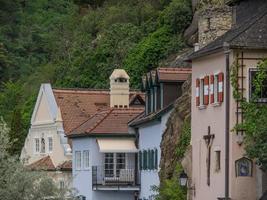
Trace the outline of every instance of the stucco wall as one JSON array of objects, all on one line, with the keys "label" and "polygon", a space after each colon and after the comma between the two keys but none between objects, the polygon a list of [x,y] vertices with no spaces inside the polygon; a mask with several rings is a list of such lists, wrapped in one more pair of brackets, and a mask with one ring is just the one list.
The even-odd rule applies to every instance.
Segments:
[{"label": "stucco wall", "polygon": [[[219,106],[215,107],[209,104],[205,109],[200,109],[196,107],[195,96],[196,92],[195,87],[196,78],[200,78],[212,74],[219,72],[225,72],[225,57],[223,53],[219,53],[211,56],[207,56],[193,61],[192,74],[192,135],[193,157],[193,183],[196,188],[194,199],[200,200],[205,199],[216,199],[224,196],[224,178],[225,140],[225,101]],[[230,197],[234,200],[248,200],[257,199],[257,192],[256,188],[261,187],[259,183],[257,185],[256,176],[256,167],[253,163],[253,168],[252,177],[236,177],[235,166],[235,161],[245,156],[244,144],[240,146],[236,141],[237,138],[235,132],[230,132]],[[259,60],[250,58],[262,58],[267,56],[267,55],[262,52],[249,53],[244,52],[244,57],[249,59],[244,59],[244,76],[246,77],[244,80],[244,85],[245,89],[244,96],[248,98],[248,84],[249,86],[248,71],[249,67],[256,67]],[[202,137],[207,134],[208,125],[211,127],[211,134],[215,134],[211,152],[211,183],[209,187],[207,184],[207,171],[206,162],[207,148]],[[230,108],[230,131],[236,125],[236,103],[232,96],[232,91],[231,89]],[[214,172],[215,156],[215,150],[221,150],[221,170],[218,172]],[[232,52],[230,56],[230,64],[232,64],[237,52]]]},{"label": "stucco wall", "polygon": [[[104,154],[99,152],[99,148],[97,143],[96,138],[74,138],[73,141],[73,187],[77,189],[79,194],[87,197],[86,198],[86,199],[91,200],[133,200],[133,196],[134,196],[133,192],[129,191],[96,191],[92,190],[92,166],[102,166],[103,164]],[[78,151],[83,151],[85,150],[89,150],[89,164],[90,166],[88,170],[83,169],[83,167],[79,170],[75,169],[75,152]],[[134,156],[128,156],[127,154],[128,161],[126,161],[127,163],[132,164]],[[81,162],[82,166],[83,166],[83,161]]]},{"label": "stucco wall", "polygon": [[[160,161],[161,155],[160,143],[161,143],[163,133],[166,128],[166,123],[171,111],[169,111],[169,112],[163,115],[160,122],[155,120],[155,121],[151,123],[145,125],[139,128],[139,150],[144,150],[153,149],[157,148],[158,152],[158,167]],[[158,168],[158,170],[142,170],[141,173],[141,189],[140,193],[139,198],[149,199],[149,196],[154,196],[152,195],[156,193],[151,190],[152,185],[153,186],[159,186],[160,182],[158,173],[160,169]]]}]

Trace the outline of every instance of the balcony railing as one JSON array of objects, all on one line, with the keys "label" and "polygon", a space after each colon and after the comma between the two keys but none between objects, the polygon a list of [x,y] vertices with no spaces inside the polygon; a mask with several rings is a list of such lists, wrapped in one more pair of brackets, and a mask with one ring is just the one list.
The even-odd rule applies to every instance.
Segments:
[{"label": "balcony railing", "polygon": [[104,166],[93,166],[92,169],[92,182],[93,188],[94,190],[103,189],[105,188],[108,189],[112,188],[116,190],[125,189],[125,190],[133,188],[139,188],[140,178],[140,172],[133,167],[129,167],[124,169],[107,169],[106,170]]}]

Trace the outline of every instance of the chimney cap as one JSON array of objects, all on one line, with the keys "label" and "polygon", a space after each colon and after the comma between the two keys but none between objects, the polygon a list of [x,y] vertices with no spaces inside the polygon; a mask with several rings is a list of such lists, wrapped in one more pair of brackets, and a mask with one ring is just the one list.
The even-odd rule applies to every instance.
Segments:
[{"label": "chimney cap", "polygon": [[130,79],[130,78],[127,73],[124,69],[114,69],[114,70],[110,77],[110,80],[120,78],[124,78],[128,80]]}]

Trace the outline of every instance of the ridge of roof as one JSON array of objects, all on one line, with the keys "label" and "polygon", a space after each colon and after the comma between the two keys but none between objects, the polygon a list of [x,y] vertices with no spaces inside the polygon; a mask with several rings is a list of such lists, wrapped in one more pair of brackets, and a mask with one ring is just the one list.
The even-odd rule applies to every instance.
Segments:
[{"label": "ridge of roof", "polygon": [[150,114],[145,116],[141,118],[136,118],[138,117],[134,118],[137,120],[132,120],[128,125],[133,127],[137,127],[138,126],[149,122],[159,118],[160,117],[164,114],[171,110],[174,106],[174,102],[172,103],[171,103],[165,107],[155,112],[151,113]]},{"label": "ridge of roof", "polygon": [[260,12],[252,16],[242,23],[233,27],[221,36],[216,39],[212,42],[205,46],[204,47],[188,56],[189,57],[185,60],[191,60],[195,58],[201,57],[206,55],[217,50],[223,49],[224,43],[229,43],[230,47],[231,48],[235,48],[238,46],[232,45],[231,46],[231,42],[232,42],[243,33],[250,29],[251,27],[255,25],[257,21],[261,20],[262,18],[266,16],[267,12],[266,5],[262,7]]}]

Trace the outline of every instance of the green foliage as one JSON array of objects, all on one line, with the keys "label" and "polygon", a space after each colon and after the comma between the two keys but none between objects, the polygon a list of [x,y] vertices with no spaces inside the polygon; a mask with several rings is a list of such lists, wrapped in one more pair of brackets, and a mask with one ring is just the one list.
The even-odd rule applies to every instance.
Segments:
[{"label": "green foliage", "polygon": [[[266,135],[267,129],[267,108],[266,104],[257,103],[258,96],[260,92],[263,85],[263,81],[267,79],[267,60],[258,63],[258,71],[256,75],[255,81],[252,83],[255,87],[255,93],[252,98],[248,101],[244,101],[240,104],[244,113],[244,123],[238,125],[234,128],[237,129],[241,128],[241,129],[245,130],[245,147],[247,155],[251,158],[257,160],[257,163],[261,165],[262,169],[267,170],[267,133]],[[233,94],[236,99],[240,98],[240,94],[236,90]],[[234,87],[236,83],[236,79],[232,79],[232,84]]]},{"label": "green foliage", "polygon": [[267,60],[259,63],[258,68],[259,72],[257,72],[256,78],[254,82],[255,90],[256,91],[253,98],[250,102],[245,102],[241,105],[244,111],[244,118],[245,122],[242,124],[242,128],[246,130],[245,135],[245,139],[246,151],[249,157],[256,159],[259,164],[261,165],[264,170],[267,170],[267,134],[266,136],[267,130],[267,108],[266,104],[261,104],[257,103],[256,99],[257,99],[263,85],[263,81],[267,79]]},{"label": "green foliage", "polygon": [[42,0],[38,1],[34,0],[22,1],[18,0],[10,1],[0,0],[0,110],[1,114],[10,127],[12,120],[16,121],[14,113],[20,110],[22,122],[22,133],[26,133],[30,123],[30,118],[40,84],[44,82],[49,82],[58,87],[107,88],[109,77],[114,68],[126,68],[131,78],[131,86],[137,88],[140,83],[140,77],[149,70],[158,66],[162,59],[184,47],[182,33],[191,20],[191,10],[189,0],[151,0],[147,1],[141,0],[112,0],[108,1],[100,0]]},{"label": "green foliage", "polygon": [[160,24],[169,26],[171,30],[175,33],[182,33],[185,29],[190,24],[191,20],[192,13],[191,6],[191,1],[189,0],[173,0],[166,9],[163,10],[160,15],[159,20]]},{"label": "green foliage", "polygon": [[178,159],[179,160],[181,160],[183,158],[189,144],[190,144],[191,134],[191,125],[190,121],[185,121],[183,125],[182,126],[181,137],[180,135],[179,141],[177,145],[176,152]]},{"label": "green foliage", "polygon": [[182,187],[180,186],[178,178],[183,169],[182,168],[182,167],[179,163],[176,167],[175,174],[172,179],[166,180],[163,182],[160,188],[152,188],[159,193],[155,197],[155,199],[158,200],[186,200],[187,198],[187,189],[184,187]]},{"label": "green foliage", "polygon": [[[8,134],[9,130],[5,122],[4,122],[1,117],[0,122],[0,183],[0,194],[1,200],[12,200],[16,199],[25,200],[43,200],[47,197],[55,197],[52,199],[61,200],[66,199],[66,195],[71,195],[71,194],[70,191],[61,190],[57,187],[55,185],[52,179],[48,178],[47,175],[37,172],[28,171],[24,167],[16,157],[10,155],[7,150],[9,149],[10,145],[9,141],[10,141]],[[72,196],[68,199],[74,199]]]},{"label": "green foliage", "polygon": [[18,155],[19,157],[22,148],[24,144],[24,139],[26,138],[26,134],[25,130],[23,126],[23,122],[22,118],[21,109],[19,108],[15,108],[17,109],[14,109],[11,122],[11,128],[9,132],[9,140],[10,138],[9,144],[10,142],[9,153],[11,155]]},{"label": "green foliage", "polygon": [[138,87],[141,82],[141,75],[158,66],[159,62],[160,61],[165,58],[170,54],[184,47],[184,44],[182,40],[180,35],[172,35],[170,29],[166,26],[159,29],[151,34],[145,38],[129,53],[124,62],[124,67],[130,75],[131,79],[131,84]]}]

